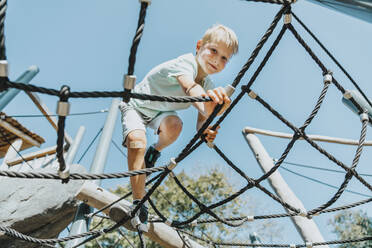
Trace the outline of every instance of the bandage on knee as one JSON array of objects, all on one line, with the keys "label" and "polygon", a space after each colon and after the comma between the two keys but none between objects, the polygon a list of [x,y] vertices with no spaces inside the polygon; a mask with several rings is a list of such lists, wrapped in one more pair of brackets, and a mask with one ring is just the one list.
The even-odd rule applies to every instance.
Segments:
[{"label": "bandage on knee", "polygon": [[128,148],[138,149],[142,148],[146,148],[145,143],[142,141],[131,141],[130,143],[129,141],[129,146]]}]

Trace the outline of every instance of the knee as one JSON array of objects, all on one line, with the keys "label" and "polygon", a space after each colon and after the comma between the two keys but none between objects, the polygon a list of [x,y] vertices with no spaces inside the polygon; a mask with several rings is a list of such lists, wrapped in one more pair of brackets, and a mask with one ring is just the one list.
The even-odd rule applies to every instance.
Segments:
[{"label": "knee", "polygon": [[126,144],[128,149],[134,149],[145,150],[146,148],[146,142],[147,144],[145,132],[141,130],[135,130],[131,132],[130,132],[127,137],[126,140]]},{"label": "knee", "polygon": [[165,121],[165,130],[168,135],[173,135],[178,136],[182,130],[182,128],[183,124],[181,119],[177,116],[168,116]]}]

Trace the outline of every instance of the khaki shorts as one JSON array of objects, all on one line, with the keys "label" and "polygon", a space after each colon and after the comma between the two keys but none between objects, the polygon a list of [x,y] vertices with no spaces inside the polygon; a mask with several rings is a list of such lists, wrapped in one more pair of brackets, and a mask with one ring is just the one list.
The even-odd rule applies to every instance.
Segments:
[{"label": "khaki shorts", "polygon": [[154,130],[154,134],[158,134],[158,130],[162,120],[168,116],[178,116],[176,112],[174,111],[159,112],[159,113],[156,117],[152,118],[149,117],[136,110],[133,106],[124,102],[119,103],[119,108],[122,114],[121,116],[123,137],[123,141],[122,145],[126,147],[126,138],[129,133],[134,130],[142,130],[146,132],[146,128],[149,127]]}]

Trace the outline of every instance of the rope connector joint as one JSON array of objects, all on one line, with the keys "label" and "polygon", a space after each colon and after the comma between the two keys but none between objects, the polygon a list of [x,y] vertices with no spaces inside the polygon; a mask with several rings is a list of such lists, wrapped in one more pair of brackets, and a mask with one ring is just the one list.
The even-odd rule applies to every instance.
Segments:
[{"label": "rope connector joint", "polygon": [[151,5],[152,0],[139,0],[140,3],[147,3],[149,7],[150,3]]},{"label": "rope connector joint", "polygon": [[307,242],[305,243],[306,247],[307,248],[313,248],[313,243],[309,242]]},{"label": "rope connector joint", "polygon": [[167,219],[164,223],[169,226],[172,226],[173,221],[172,223],[172,221]]},{"label": "rope connector joint", "polygon": [[228,85],[224,87],[225,90],[228,97],[231,97],[233,94],[235,90],[235,89],[232,85]]},{"label": "rope connector joint", "polygon": [[175,159],[175,158],[171,158],[169,163],[167,167],[171,172],[177,165],[177,163]]},{"label": "rope connector joint", "polygon": [[246,219],[247,221],[251,222],[255,220],[254,216],[247,216]]},{"label": "rope connector joint", "polygon": [[213,149],[215,145],[214,142],[209,142],[208,140],[207,145],[208,147],[212,149]]},{"label": "rope connector joint", "polygon": [[257,98],[257,94],[253,91],[251,89],[248,93],[249,97],[253,98],[251,99],[256,99]]},{"label": "rope connector joint", "polygon": [[330,72],[328,72],[325,74],[324,75],[323,80],[325,84],[329,84],[331,83],[333,79],[332,72],[328,71]]},{"label": "rope connector joint", "polygon": [[68,116],[70,111],[70,104],[69,102],[59,101],[58,100],[57,107],[56,111],[57,115],[62,116]]},{"label": "rope connector joint", "polygon": [[284,13],[283,20],[285,25],[290,24],[292,21],[292,15],[290,13],[286,13],[285,15]]},{"label": "rope connector joint", "polygon": [[65,169],[62,171],[60,171],[59,169],[58,174],[60,178],[60,179],[65,180],[63,179],[68,179],[70,175],[70,169],[69,165],[66,164]]},{"label": "rope connector joint", "polygon": [[364,112],[360,114],[360,119],[362,122],[367,121],[369,121],[369,115],[366,113],[368,112]]},{"label": "rope connector joint", "polygon": [[3,77],[7,78],[8,76],[8,61],[6,60],[0,60],[0,77]]},{"label": "rope connector joint", "polygon": [[134,75],[125,75],[124,78],[124,89],[130,90],[134,89],[134,88],[136,81],[136,76]]}]

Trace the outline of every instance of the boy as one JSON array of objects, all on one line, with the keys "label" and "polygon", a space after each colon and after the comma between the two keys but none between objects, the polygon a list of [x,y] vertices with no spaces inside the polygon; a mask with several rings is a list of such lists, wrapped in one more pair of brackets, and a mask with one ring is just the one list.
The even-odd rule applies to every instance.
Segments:
[{"label": "boy", "polygon": [[[134,92],[156,95],[179,96],[208,96],[214,101],[202,103],[172,103],[133,99],[127,104],[123,102],[119,105],[122,113],[123,135],[123,144],[128,150],[128,164],[129,170],[136,170],[153,167],[162,150],[174,142],[180,134],[183,123],[174,110],[184,109],[192,105],[198,110],[197,129],[198,131],[217,104],[224,104],[219,114],[223,113],[231,102],[223,87],[215,88],[208,75],[222,71],[232,55],[237,53],[238,47],[238,41],[234,31],[222,25],[215,25],[207,30],[202,39],[197,42],[196,55],[186,54],[157,66],[146,75],[142,82],[136,85]],[[130,178],[133,194],[133,204],[138,204],[145,194],[145,175],[138,175]],[[151,127],[158,136],[158,142],[146,149],[146,127]],[[147,223],[147,209],[144,205],[139,211],[139,218],[142,223]],[[209,128],[205,132],[207,141],[211,142],[215,139],[217,131]]]}]

